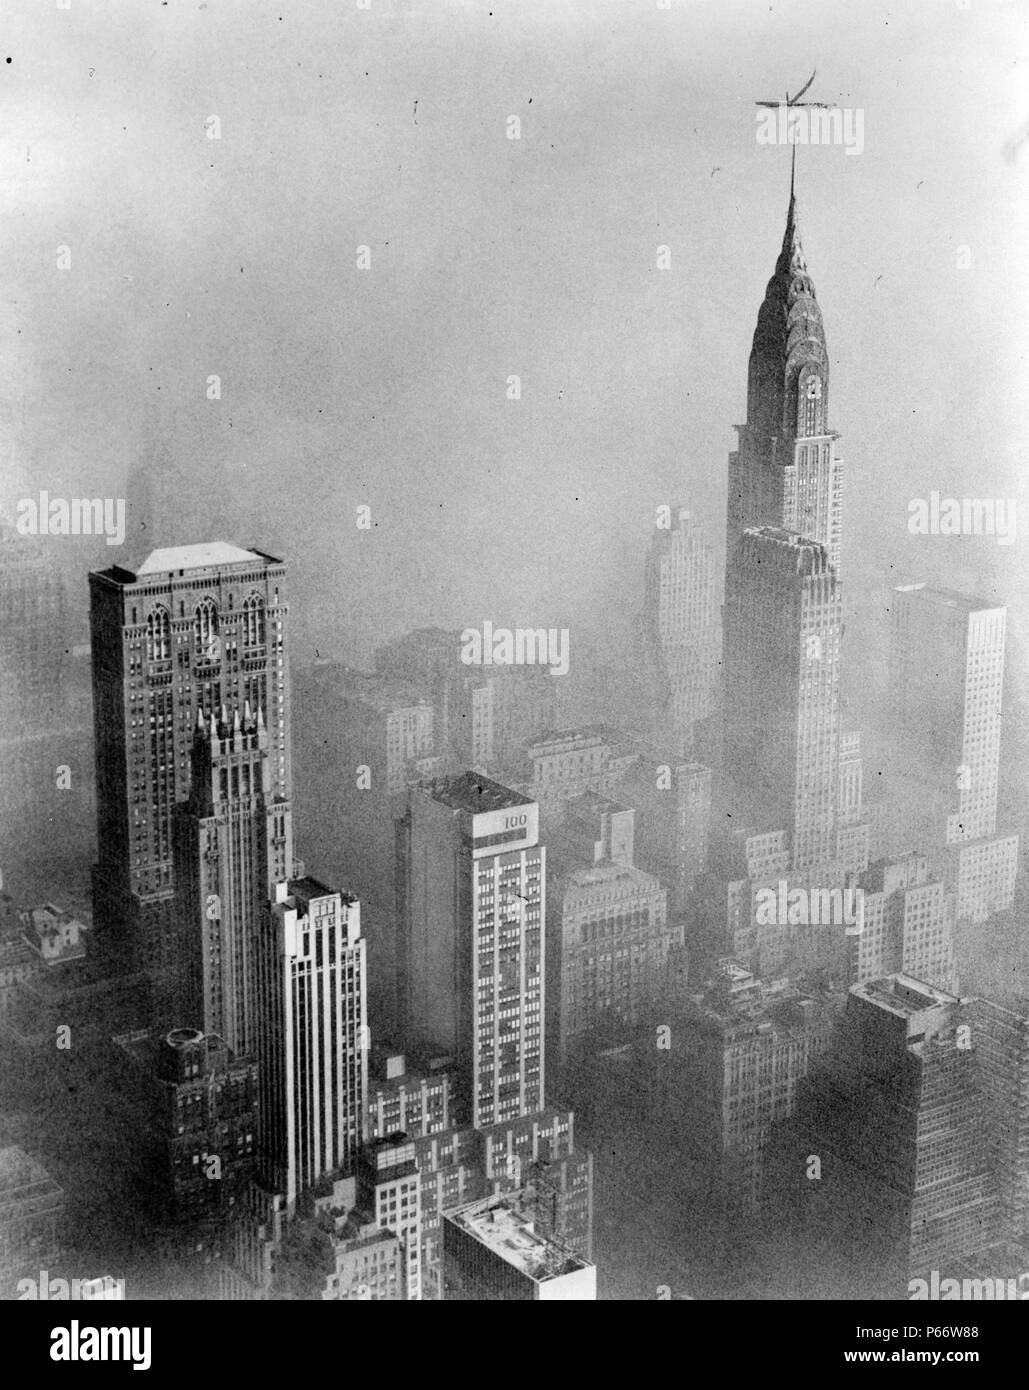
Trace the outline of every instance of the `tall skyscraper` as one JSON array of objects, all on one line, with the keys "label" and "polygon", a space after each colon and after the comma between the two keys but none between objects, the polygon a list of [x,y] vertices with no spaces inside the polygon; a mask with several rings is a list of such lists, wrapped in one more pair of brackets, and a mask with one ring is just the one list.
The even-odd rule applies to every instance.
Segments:
[{"label": "tall skyscraper", "polygon": [[237,1054],[252,1053],[255,1047],[255,952],[261,924],[276,883],[285,880],[293,869],[292,819],[289,801],[273,799],[268,758],[268,735],[261,709],[252,712],[248,703],[229,718],[223,707],[220,716],[198,710],[192,757],[192,784],[189,799],[176,808],[174,826],[174,858],[178,915],[187,965],[182,1020],[201,1022],[205,1032],[219,1034]]},{"label": "tall skyscraper", "polygon": [[840,677],[842,593],[824,545],[774,526],[745,531],[727,575],[726,618],[726,754],[733,786],[734,823],[762,832],[780,828],[789,831],[793,868],[803,870],[835,862],[837,851],[837,812],[839,797]]},{"label": "tall skyscraper", "polygon": [[442,772],[442,759],[435,755],[436,719],[434,708],[424,694],[402,681],[354,671],[337,662],[320,661],[293,673],[293,708],[296,725],[304,733],[295,750],[295,812],[307,855],[334,881],[344,881],[361,902],[363,929],[369,951],[369,1005],[376,1034],[391,1035],[396,1028],[394,979],[396,974],[393,818],[404,808],[408,783]]},{"label": "tall skyscraper", "polygon": [[837,434],[829,428],[828,356],[821,314],[800,241],[793,183],[782,249],[759,312],[749,364],[747,419],[729,463],[724,640],[725,753],[730,786],[728,823],[733,831],[744,825],[762,833],[780,829],[788,831],[793,869],[802,871],[835,863],[838,853],[840,676],[842,597],[839,575],[842,517],[842,461],[836,457]]},{"label": "tall skyscraper", "polygon": [[719,652],[715,586],[715,556],[697,519],[684,507],[672,508],[671,526],[655,530],[646,564],[643,623],[658,723],[655,732],[660,745],[670,747],[678,758],[694,752],[697,725],[712,714],[717,683]]},{"label": "tall skyscraper", "polygon": [[409,1045],[433,1046],[456,1057],[466,1117],[476,1128],[518,1118],[544,1107],[543,1013],[544,979],[545,848],[538,843],[538,805],[526,797],[473,772],[411,789],[407,815],[398,822],[398,908],[403,1004]]},{"label": "tall skyscraper", "polygon": [[277,884],[274,903],[266,917],[257,952],[257,1039],[261,1100],[261,1150],[268,1181],[285,1196],[287,1217],[295,1213],[297,1197],[326,1175],[352,1171],[367,1131],[368,1037],[366,1027],[365,945],[360,933],[360,903],[309,877]]},{"label": "tall skyscraper", "polygon": [[57,871],[52,846],[60,842],[63,856],[84,853],[93,828],[92,718],[89,707],[88,648],[69,608],[63,577],[56,563],[55,548],[63,542],[19,533],[4,518],[0,518],[0,822],[3,826],[5,864],[10,873],[35,872],[32,866],[44,863],[47,880],[52,883]]},{"label": "tall skyscraper", "polygon": [[802,1084],[786,1143],[776,1156],[774,1192],[791,1204],[810,1249],[831,1252],[846,1264],[850,1275],[871,1280],[867,1293],[904,1298],[910,1279],[948,1274],[995,1243],[998,1232],[997,1182],[990,1149],[971,1003],[900,973],[850,988],[841,1032],[824,1064]]},{"label": "tall skyscraper", "polygon": [[792,531],[824,546],[831,569],[838,572],[840,560],[843,461],[836,457],[838,434],[829,428],[829,382],[828,355],[822,318],[800,240],[793,182],[781,251],[760,309],[749,361],[746,424],[739,426],[739,448],[729,456],[726,564],[731,567],[740,538],[746,529],[770,526]]},{"label": "tall skyscraper", "polygon": [[184,970],[175,901],[173,826],[175,805],[188,799],[191,783],[191,748],[198,712],[262,710],[267,732],[268,796],[277,804],[288,805],[291,787],[284,563],[265,554],[218,542],[153,551],[135,572],[118,566],[90,574],[94,706],[98,817],[98,859],[94,872],[94,912],[98,942],[123,963],[137,959],[162,993]]},{"label": "tall skyscraper", "polygon": [[981,921],[1012,904],[1017,867],[1018,835],[996,834],[1007,614],[1004,607],[951,590],[916,583],[892,590],[891,715],[897,729],[902,770],[895,789],[900,815],[896,838],[907,848],[933,849],[944,843],[949,848],[943,859],[949,883],[957,894],[957,919]]},{"label": "tall skyscraper", "polygon": [[1029,1010],[1024,999],[1018,1010],[984,999],[975,999],[973,1003],[976,1045],[989,1129],[991,1151],[997,1174],[1001,1237],[1025,1244],[1029,1238]]},{"label": "tall skyscraper", "polygon": [[40,537],[19,535],[6,520],[0,521],[0,728],[6,741],[40,734],[63,724],[62,679],[65,674],[65,646],[69,633],[66,595],[63,582]]}]

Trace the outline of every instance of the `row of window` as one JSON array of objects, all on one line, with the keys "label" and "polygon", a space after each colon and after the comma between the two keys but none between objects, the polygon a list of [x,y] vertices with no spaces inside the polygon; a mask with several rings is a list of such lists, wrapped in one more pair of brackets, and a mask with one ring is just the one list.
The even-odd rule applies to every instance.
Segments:
[{"label": "row of window", "polygon": [[[219,631],[219,614],[214,600],[206,597],[195,607],[193,621],[193,645],[198,656],[212,656],[217,654]],[[171,616],[166,608],[159,606],[148,615],[146,625],[146,652],[149,663],[171,659]],[[266,632],[264,600],[259,594],[249,596],[243,603],[241,636],[244,648],[264,645]]]}]

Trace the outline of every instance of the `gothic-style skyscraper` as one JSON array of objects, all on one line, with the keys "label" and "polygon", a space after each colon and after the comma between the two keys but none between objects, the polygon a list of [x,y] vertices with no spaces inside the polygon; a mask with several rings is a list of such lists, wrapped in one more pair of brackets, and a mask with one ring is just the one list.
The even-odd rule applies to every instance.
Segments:
[{"label": "gothic-style skyscraper", "polygon": [[173,843],[178,919],[189,1005],[188,1018],[201,1021],[205,1034],[219,1034],[239,1056],[256,1050],[255,949],[264,914],[278,884],[294,869],[291,803],[273,797],[268,756],[269,738],[260,707],[254,715],[247,701],[242,712],[206,716],[199,709],[192,753],[192,782],[189,799],[175,807]]},{"label": "gothic-style skyscraper", "polygon": [[97,777],[98,859],[94,872],[94,912],[99,945],[108,957],[146,971],[154,987],[158,1015],[167,999],[172,1022],[181,1022],[179,993],[186,955],[176,906],[173,840],[174,808],[189,797],[192,779],[190,759],[198,710],[262,710],[267,736],[267,799],[285,813],[290,802],[291,778],[284,562],[261,552],[216,542],[154,550],[135,571],[117,566],[90,575],[94,710]]}]

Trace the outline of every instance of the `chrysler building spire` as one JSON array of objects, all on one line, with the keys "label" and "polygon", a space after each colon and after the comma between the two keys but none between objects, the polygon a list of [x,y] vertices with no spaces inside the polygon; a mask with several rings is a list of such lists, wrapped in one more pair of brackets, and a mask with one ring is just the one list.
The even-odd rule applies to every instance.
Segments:
[{"label": "chrysler building spire", "polygon": [[836,436],[828,424],[828,356],[823,321],[800,236],[794,165],[791,169],[790,196],[782,244],[758,314],[749,362],[746,423],[739,427],[739,449],[730,455],[726,556],[729,565],[745,529],[756,526],[776,526],[824,544],[834,569],[839,565],[842,512],[842,464],[835,454]]},{"label": "chrysler building spire", "polygon": [[824,433],[827,422],[828,358],[822,316],[802,246],[797,211],[794,161],[786,226],[781,249],[759,313],[750,356],[747,424],[755,430],[757,448],[776,451],[790,450],[795,439]]}]

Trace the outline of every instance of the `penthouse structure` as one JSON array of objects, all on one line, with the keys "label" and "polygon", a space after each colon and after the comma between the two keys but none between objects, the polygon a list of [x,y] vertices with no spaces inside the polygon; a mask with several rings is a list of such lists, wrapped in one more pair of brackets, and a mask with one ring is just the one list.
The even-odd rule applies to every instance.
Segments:
[{"label": "penthouse structure", "polygon": [[51,968],[82,959],[86,954],[86,943],[91,925],[53,903],[46,903],[18,914],[23,927],[22,939],[46,967]]}]

